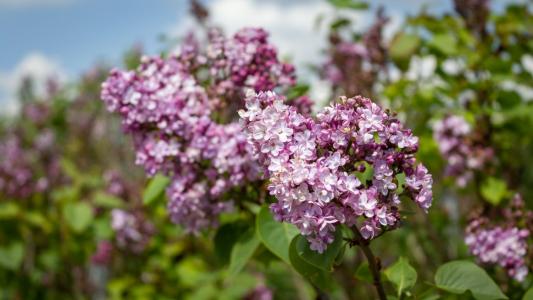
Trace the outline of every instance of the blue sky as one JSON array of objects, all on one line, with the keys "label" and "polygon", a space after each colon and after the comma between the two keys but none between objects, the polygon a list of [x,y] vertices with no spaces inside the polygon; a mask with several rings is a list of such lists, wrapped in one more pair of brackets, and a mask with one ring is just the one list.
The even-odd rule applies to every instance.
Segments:
[{"label": "blue sky", "polygon": [[[114,59],[127,48],[137,42],[141,42],[150,49],[158,45],[157,38],[159,33],[163,33],[169,29],[187,14],[186,0],[156,0],[151,1],[141,0],[69,0],[21,0],[22,4],[2,5],[4,0],[0,0],[0,39],[3,45],[0,60],[0,70],[12,69],[27,53],[38,51],[58,61],[67,68],[68,72],[76,73],[88,68],[92,62],[102,59]],[[14,2],[17,0],[4,1]]]},{"label": "blue sky", "polygon": [[[178,35],[194,24],[188,14],[188,0],[0,0],[0,45],[2,53],[0,57],[0,113],[15,109],[14,93],[19,79],[25,74],[31,74],[38,80],[55,73],[66,80],[73,79],[99,61],[104,61],[114,65],[119,64],[122,53],[136,43],[141,43],[146,52],[153,54],[163,47],[158,38],[161,34]],[[271,40],[279,47],[282,54],[291,55],[297,66],[318,59],[325,40],[323,33],[317,33],[313,27],[316,16],[322,13],[332,15],[331,7],[323,0],[204,0],[211,10],[214,23],[221,25],[231,32],[243,26],[262,26],[271,32]],[[373,0],[373,7],[383,3],[391,17],[390,32],[397,28],[406,14],[414,14],[424,4],[434,12],[451,11],[451,0]],[[360,13],[355,16],[360,26],[367,26],[371,19],[369,14]],[[506,0],[494,0],[495,6],[501,7]]]}]

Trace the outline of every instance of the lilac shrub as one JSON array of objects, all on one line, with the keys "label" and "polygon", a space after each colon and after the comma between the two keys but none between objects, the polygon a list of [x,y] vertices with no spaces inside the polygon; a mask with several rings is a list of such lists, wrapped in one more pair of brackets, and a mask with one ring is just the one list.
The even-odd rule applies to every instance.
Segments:
[{"label": "lilac shrub", "polygon": [[[268,190],[279,201],[270,207],[277,220],[294,224],[308,240],[313,250],[323,252],[334,239],[334,233],[340,223],[356,227],[365,239],[370,240],[386,230],[399,226],[400,215],[399,208],[401,194],[415,201],[425,212],[431,207],[433,178],[422,164],[417,164],[414,156],[418,149],[418,139],[396,119],[369,99],[359,96],[352,98],[341,97],[340,103],[329,105],[319,112],[316,120],[298,113],[295,108],[284,104],[283,98],[272,92],[248,93],[246,100],[246,110],[239,111],[250,143],[258,160],[264,168],[264,175],[270,179]],[[371,177],[363,178],[363,172],[373,170]],[[400,179],[403,175],[406,183],[400,186]]]},{"label": "lilac shrub", "polygon": [[[275,89],[283,92],[295,83],[294,66],[278,61],[276,48],[268,42],[268,35],[263,29],[245,28],[236,33],[232,38],[226,38],[219,29],[209,29],[208,44],[203,50],[194,35],[188,36],[176,55],[165,59],[157,57],[144,57],[136,71],[112,70],[110,76],[102,85],[102,98],[110,111],[121,115],[124,130],[132,135],[136,151],[136,163],[143,166],[147,174],[151,176],[159,172],[172,177],[172,182],[167,191],[169,200],[168,207],[172,221],[184,226],[187,231],[196,233],[205,228],[217,225],[217,215],[232,209],[233,203],[231,197],[226,197],[227,192],[258,180],[258,166],[253,159],[245,137],[235,119],[237,109],[242,107],[244,91],[250,89],[257,91]],[[294,104],[304,111],[310,111],[310,101],[303,97],[295,100]]]},{"label": "lilac shrub", "polygon": [[527,260],[528,248],[531,231],[523,225],[533,224],[533,212],[525,210],[524,203],[520,195],[516,194],[512,206],[504,209],[505,220],[500,223],[496,223],[487,217],[484,216],[473,218],[466,229],[466,234],[465,241],[471,253],[477,257],[480,262],[486,264],[499,265],[506,270],[508,275],[518,281],[523,281],[529,272]]}]

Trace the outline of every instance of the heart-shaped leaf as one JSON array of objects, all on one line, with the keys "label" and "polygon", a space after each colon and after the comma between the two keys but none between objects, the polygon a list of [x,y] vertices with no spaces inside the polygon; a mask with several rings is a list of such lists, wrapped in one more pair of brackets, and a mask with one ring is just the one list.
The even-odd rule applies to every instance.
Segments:
[{"label": "heart-shaped leaf", "polygon": [[464,294],[467,290],[471,292],[474,298],[478,300],[485,300],[508,299],[507,296],[502,293],[500,289],[484,270],[475,264],[469,261],[452,261],[439,267],[435,275],[435,282],[438,288],[456,294]]},{"label": "heart-shaped leaf", "polygon": [[332,288],[332,281],[330,273],[323,270],[309,263],[302,258],[299,254],[297,248],[297,244],[300,236],[296,236],[291,242],[289,249],[289,256],[291,264],[295,270],[308,280],[314,285],[320,289],[324,291],[330,291]]},{"label": "heart-shaped leaf", "polygon": [[283,222],[279,222],[274,219],[268,207],[263,205],[257,216],[256,221],[257,234],[262,242],[270,251],[289,264],[290,264],[289,251],[290,244],[293,239],[299,232],[297,228],[294,225]]},{"label": "heart-shaped leaf", "polygon": [[229,269],[228,274],[228,279],[238,274],[244,267],[248,261],[253,255],[260,243],[259,238],[257,237],[255,228],[251,228],[241,235],[233,247],[231,252]]},{"label": "heart-shaped leaf", "polygon": [[333,271],[333,267],[336,258],[340,252],[342,247],[342,233],[340,229],[335,232],[335,239],[331,245],[330,243],[324,253],[319,253],[311,249],[309,243],[305,237],[301,235],[295,236],[296,244],[296,249],[299,256],[308,263],[325,271],[329,272]]},{"label": "heart-shaped leaf", "polygon": [[385,270],[385,274],[388,280],[394,284],[397,290],[398,297],[400,297],[405,290],[411,288],[415,285],[417,278],[417,273],[415,269],[410,265],[406,258],[400,257],[400,259],[394,264]]}]

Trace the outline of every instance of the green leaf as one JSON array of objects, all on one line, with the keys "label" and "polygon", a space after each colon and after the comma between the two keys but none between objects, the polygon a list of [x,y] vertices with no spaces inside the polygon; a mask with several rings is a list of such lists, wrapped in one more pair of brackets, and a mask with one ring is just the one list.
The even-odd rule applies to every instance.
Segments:
[{"label": "green leaf", "polygon": [[338,8],[345,8],[359,10],[363,10],[368,8],[368,4],[362,1],[352,0],[328,0],[329,3],[334,6]]},{"label": "green leaf", "polygon": [[0,266],[1,266],[7,269],[14,270],[18,269],[23,260],[24,252],[24,245],[20,242],[15,242],[8,246],[4,247],[0,247]]},{"label": "green leaf", "polygon": [[7,202],[5,203],[1,203],[0,206],[0,219],[9,219],[17,217],[20,211],[19,207],[15,203],[11,202]]},{"label": "green leaf", "polygon": [[368,283],[372,283],[373,281],[372,275],[370,270],[369,267],[368,262],[364,261],[358,267],[355,273],[355,277],[359,280],[364,281]]},{"label": "green leaf", "polygon": [[69,203],[65,205],[64,210],[64,217],[67,223],[75,232],[80,233],[87,229],[91,223],[93,219],[93,212],[91,206],[83,202],[78,203]]},{"label": "green leaf", "polygon": [[504,198],[508,192],[506,184],[504,181],[493,177],[488,177],[482,184],[481,189],[481,193],[485,200],[494,205],[498,205]]},{"label": "green leaf", "polygon": [[533,300],[533,287],[531,288],[527,291],[526,292],[523,297],[522,300]]},{"label": "green leaf", "polygon": [[397,296],[400,297],[404,291],[411,288],[415,285],[417,278],[417,273],[415,269],[410,265],[407,259],[400,257],[398,261],[394,264],[385,270],[385,274],[388,280],[394,284],[397,290]]},{"label": "green leaf", "polygon": [[148,205],[152,203],[160,197],[162,196],[166,188],[170,182],[170,178],[158,174],[150,180],[150,181],[143,194],[143,204]]},{"label": "green leaf", "polygon": [[315,251],[310,249],[310,244],[304,236],[300,235],[296,236],[296,249],[299,256],[308,263],[325,271],[331,272],[333,269],[334,262],[342,247],[342,232],[339,228],[335,233],[335,240],[330,244],[328,246],[324,253],[319,253]]},{"label": "green leaf", "polygon": [[95,204],[102,207],[109,208],[119,208],[124,206],[124,202],[119,198],[115,196],[103,192],[99,192],[94,195],[93,200],[94,204]]},{"label": "green leaf", "polygon": [[469,261],[452,261],[439,267],[435,275],[435,282],[437,287],[448,292],[456,294],[464,294],[467,290],[471,292],[474,298],[478,300],[508,299],[501,291],[494,281],[489,276],[484,270],[473,263]]},{"label": "green leaf", "polygon": [[228,277],[230,278],[238,274],[244,267],[249,260],[253,255],[260,243],[259,238],[257,237],[255,228],[251,228],[242,235],[240,237],[235,244],[231,252],[230,263],[228,270]]},{"label": "green leaf", "polygon": [[289,252],[290,261],[293,268],[311,283],[320,289],[324,291],[330,291],[332,288],[332,280],[329,272],[327,272],[305,261],[298,253],[297,248],[297,244],[300,236],[296,236],[292,241],[290,245]]},{"label": "green leaf", "polygon": [[390,44],[389,51],[390,55],[393,60],[399,67],[401,69],[405,71],[408,67],[410,59],[419,47],[421,42],[419,36],[402,32],[397,34],[393,39]]},{"label": "green leaf", "polygon": [[457,42],[455,38],[451,34],[441,33],[440,34],[436,34],[434,35],[432,41],[431,39],[430,46],[431,46],[445,55],[453,55],[457,53]]},{"label": "green leaf", "polygon": [[263,205],[257,216],[256,221],[257,235],[262,242],[270,251],[289,264],[290,264],[289,251],[289,247],[292,240],[299,232],[297,228],[294,225],[283,222],[279,222],[274,219],[268,207]]},{"label": "green leaf", "polygon": [[31,225],[46,232],[50,232],[53,228],[53,226],[51,223],[41,212],[37,211],[28,211],[23,215],[26,222]]},{"label": "green leaf", "polygon": [[223,265],[229,264],[232,249],[234,245],[237,241],[241,234],[246,231],[247,224],[241,221],[236,221],[238,222],[226,223],[219,227],[215,235],[214,240],[214,248],[216,256],[219,262]]}]

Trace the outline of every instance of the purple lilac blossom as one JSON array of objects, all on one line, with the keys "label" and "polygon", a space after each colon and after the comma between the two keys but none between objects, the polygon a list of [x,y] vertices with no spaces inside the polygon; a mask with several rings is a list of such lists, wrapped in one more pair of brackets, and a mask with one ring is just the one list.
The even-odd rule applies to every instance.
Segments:
[{"label": "purple lilac blossom", "polygon": [[520,194],[516,194],[509,206],[503,209],[499,208],[497,210],[503,214],[503,220],[498,220],[493,217],[481,216],[477,216],[471,219],[466,229],[465,242],[468,247],[470,252],[477,257],[480,262],[486,264],[499,265],[506,270],[508,275],[518,281],[523,281],[529,272],[527,258],[529,249],[531,233],[531,228],[533,225],[533,212],[526,209],[524,202]]},{"label": "purple lilac blossom", "polygon": [[0,152],[3,156],[0,162],[0,193],[8,197],[20,199],[28,198],[37,193],[49,191],[52,186],[62,181],[63,177],[59,163],[58,153],[55,148],[55,136],[51,130],[42,130],[33,140],[30,147],[23,145],[22,139],[15,133],[9,133],[0,140]]},{"label": "purple lilac blossom", "polygon": [[148,245],[151,238],[155,232],[155,228],[153,224],[144,218],[142,214],[134,212],[130,212],[120,209],[113,209],[111,213],[111,227],[115,232],[117,244],[120,248],[127,249],[134,253],[142,253]]},{"label": "purple lilac blossom", "polygon": [[492,149],[481,145],[475,144],[472,140],[473,131],[469,123],[461,116],[449,115],[435,123],[433,128],[434,134],[434,138],[438,145],[440,153],[447,162],[445,171],[445,175],[455,177],[457,186],[464,187],[472,178],[475,170],[481,170],[489,162],[493,155]]},{"label": "purple lilac blossom", "polygon": [[[341,97],[340,103],[325,107],[314,120],[297,112],[295,108],[284,104],[283,98],[272,92],[250,93],[246,97],[246,109],[239,112],[249,141],[259,162],[264,166],[264,174],[270,181],[268,187],[269,193],[279,200],[270,207],[277,220],[294,224],[308,240],[313,250],[323,252],[334,239],[334,232],[340,224],[357,227],[365,239],[372,239],[385,230],[393,229],[399,225],[400,215],[398,207],[400,203],[398,175],[405,175],[404,193],[414,201],[426,212],[432,204],[432,177],[421,163],[417,165],[414,155],[418,148],[418,139],[396,119],[370,100],[360,96],[352,98]],[[373,176],[362,183],[360,177],[365,168],[373,168]]]},{"label": "purple lilac blossom", "polygon": [[27,156],[21,146],[19,140],[15,135],[7,138],[0,142],[0,154],[1,152],[3,157],[0,163],[0,193],[8,197],[23,198],[30,196],[34,190],[33,178],[34,174]]},{"label": "purple lilac blossom", "polygon": [[[284,90],[295,84],[294,66],[278,61],[276,48],[267,42],[268,35],[263,29],[246,28],[227,39],[220,30],[214,29],[209,30],[208,45],[203,50],[193,34],[188,36],[176,55],[166,59],[155,57],[143,57],[137,71],[112,70],[110,76],[102,86],[102,97],[109,111],[120,114],[125,131],[132,134],[136,151],[136,163],[143,166],[150,177],[159,172],[172,177],[172,182],[167,191],[169,199],[168,207],[172,221],[184,226],[187,231],[196,233],[205,228],[217,225],[217,215],[232,209],[233,205],[231,197],[223,197],[228,192],[258,179],[259,168],[250,155],[251,150],[236,118],[236,110],[242,106],[244,91],[251,88],[256,91],[271,89]],[[304,97],[294,103],[303,111],[310,111],[310,101]]]}]

